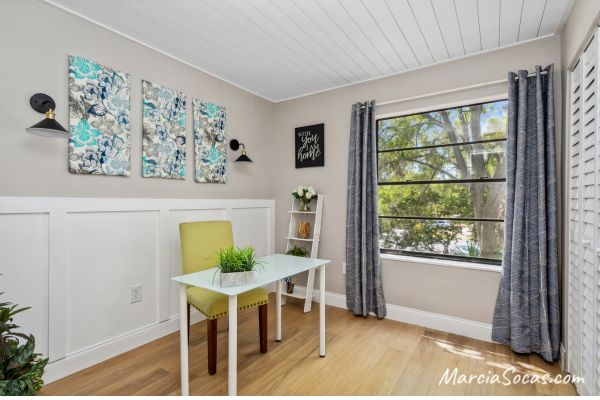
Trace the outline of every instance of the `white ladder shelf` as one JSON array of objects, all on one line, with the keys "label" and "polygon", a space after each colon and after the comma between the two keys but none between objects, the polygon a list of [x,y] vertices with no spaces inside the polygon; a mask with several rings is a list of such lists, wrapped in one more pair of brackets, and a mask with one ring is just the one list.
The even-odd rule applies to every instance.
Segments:
[{"label": "white ladder shelf", "polygon": [[[291,210],[289,211],[290,217],[290,221],[287,239],[286,253],[294,246],[298,246],[306,248],[310,247],[310,258],[317,258],[319,246],[324,196],[321,194],[317,194],[316,201],[316,209],[309,211],[300,211],[301,202],[293,197]],[[300,295],[293,293],[288,293],[285,290],[281,293],[286,296],[305,299],[304,313],[311,311],[312,303],[312,295],[314,286],[315,268],[309,270],[305,296]],[[311,233],[309,238],[297,238],[297,224],[301,221],[305,221],[311,223]],[[315,201],[310,200],[309,207],[314,207]]]}]

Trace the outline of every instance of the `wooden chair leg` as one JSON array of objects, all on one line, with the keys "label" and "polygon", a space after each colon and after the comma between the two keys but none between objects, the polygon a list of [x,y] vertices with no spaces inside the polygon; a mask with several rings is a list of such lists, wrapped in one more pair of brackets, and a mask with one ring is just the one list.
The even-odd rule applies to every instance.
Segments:
[{"label": "wooden chair leg", "polygon": [[268,324],[268,304],[264,304],[259,306],[259,325],[260,347],[260,353],[267,353],[267,346]]},{"label": "wooden chair leg", "polygon": [[190,303],[187,303],[187,328],[188,346],[190,343],[190,324],[191,326],[190,317],[190,307],[191,309]]},{"label": "wooden chair leg", "polygon": [[214,375],[216,373],[217,355],[217,318],[213,319],[207,320],[207,336],[208,358],[208,371],[210,375]]}]

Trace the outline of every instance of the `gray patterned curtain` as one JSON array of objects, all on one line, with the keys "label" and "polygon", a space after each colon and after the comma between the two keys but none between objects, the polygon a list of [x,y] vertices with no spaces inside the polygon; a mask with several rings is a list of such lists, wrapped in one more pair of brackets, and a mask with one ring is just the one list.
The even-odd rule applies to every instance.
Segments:
[{"label": "gray patterned curtain", "polygon": [[560,338],[559,281],[557,241],[557,187],[554,111],[553,65],[549,65],[543,75],[541,67],[537,66],[535,76],[528,77],[527,71],[519,71],[517,77],[511,72],[508,77],[509,86],[507,160],[507,199],[505,221],[505,237],[502,276],[494,314],[492,340],[508,345],[517,353],[539,353],[547,362],[558,359]]},{"label": "gray patterned curtain", "polygon": [[352,108],[349,155],[346,230],[346,294],[347,306],[356,315],[366,316],[371,312],[375,313],[378,318],[384,318],[386,314],[386,309],[381,280],[378,219],[377,210],[377,140],[374,111],[375,100],[364,103],[355,103]]}]

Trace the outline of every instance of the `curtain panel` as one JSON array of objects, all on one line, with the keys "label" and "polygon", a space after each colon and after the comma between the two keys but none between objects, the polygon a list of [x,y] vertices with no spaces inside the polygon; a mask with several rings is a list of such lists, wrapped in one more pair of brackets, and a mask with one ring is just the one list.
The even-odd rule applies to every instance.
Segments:
[{"label": "curtain panel", "polygon": [[377,209],[377,136],[375,121],[375,100],[363,103],[357,103],[352,106],[349,155],[347,198],[346,237],[346,296],[347,306],[356,315],[367,316],[371,311],[379,318],[384,318],[386,314],[386,306],[382,287],[379,242],[379,231]]},{"label": "curtain panel", "polygon": [[534,75],[529,77],[527,70],[509,74],[508,79],[507,180],[507,198],[505,214],[505,240],[500,287],[494,312],[492,340],[509,346],[517,353],[538,353],[547,361],[557,360],[559,354],[560,332],[557,208],[557,185],[554,110],[553,64],[543,70],[538,66]]}]

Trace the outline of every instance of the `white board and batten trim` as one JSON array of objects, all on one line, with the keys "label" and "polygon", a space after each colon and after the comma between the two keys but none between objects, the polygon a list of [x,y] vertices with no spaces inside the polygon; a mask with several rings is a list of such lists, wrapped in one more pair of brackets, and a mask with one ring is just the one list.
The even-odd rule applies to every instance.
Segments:
[{"label": "white board and batten trim", "polygon": [[[155,323],[113,338],[81,350],[62,359],[48,364],[43,379],[46,384],[57,380],[129,351],[179,330],[179,317],[174,317],[160,323]],[[202,321],[206,318],[200,312],[192,310],[190,318],[191,324]]]},{"label": "white board and batten trim", "polygon": [[[38,350],[51,358],[45,377],[47,383],[61,378],[178,330],[176,291],[168,278],[180,273],[178,224],[191,220],[232,219],[236,245],[253,245],[261,255],[274,252],[274,200],[194,199],[68,198],[36,198],[0,197],[0,288],[6,299],[33,308],[16,320],[24,329],[36,335]],[[389,304],[387,318],[487,341],[491,338],[491,325]],[[143,300],[139,303],[129,304],[129,287],[143,281]],[[328,305],[346,309],[345,295],[327,292],[325,298]],[[199,313],[192,312],[192,322],[203,320]],[[305,295],[306,288],[295,286],[296,293]],[[313,301],[319,302],[319,290],[312,292]],[[113,307],[122,307],[116,314]]]},{"label": "white board and batten trim", "polygon": [[[35,335],[37,350],[50,358],[45,381],[50,382],[177,330],[177,285],[170,283],[170,277],[181,274],[178,226],[180,222],[207,220],[232,220],[235,244],[241,246],[253,245],[259,255],[272,254],[275,249],[275,201],[268,199],[164,199],[0,197],[0,291],[4,291],[3,301],[9,301],[33,308],[18,315],[15,321],[26,331]],[[142,284],[142,302],[130,303],[130,287]],[[191,317],[199,321],[200,314]]]},{"label": "white board and batten trim", "polygon": [[[392,304],[387,304],[387,319],[438,330],[475,339],[491,342],[491,334],[492,328],[491,324],[456,317],[447,315],[429,312]],[[347,309],[345,295],[331,292],[326,292],[325,297],[327,305]],[[296,285],[294,291],[300,297],[304,297],[306,289],[304,287]],[[319,290],[315,289],[313,292],[313,301],[319,302]]]}]

